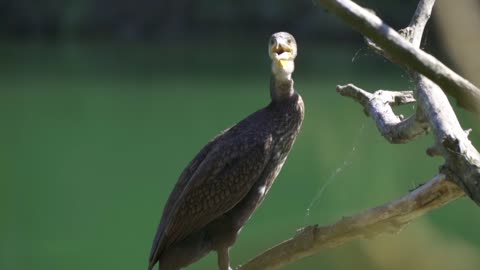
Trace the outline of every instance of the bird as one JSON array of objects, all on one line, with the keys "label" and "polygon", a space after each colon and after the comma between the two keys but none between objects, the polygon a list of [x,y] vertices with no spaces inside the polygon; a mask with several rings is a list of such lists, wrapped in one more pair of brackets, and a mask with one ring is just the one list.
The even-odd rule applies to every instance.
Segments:
[{"label": "bird", "polygon": [[271,101],[263,108],[253,113],[233,126],[221,132],[204,146],[182,172],[165,205],[153,242],[149,259],[148,270],[152,269],[158,263],[158,270],[179,270],[197,261],[212,251],[217,253],[218,270],[231,270],[229,251],[235,242],[241,229],[264,199],[283,166],[300,130],[304,117],[304,103],[299,93],[295,90],[292,75],[295,67],[294,62],[297,55],[297,44],[294,37],[286,32],[276,32],[269,38],[268,53],[271,60],[270,95]]}]

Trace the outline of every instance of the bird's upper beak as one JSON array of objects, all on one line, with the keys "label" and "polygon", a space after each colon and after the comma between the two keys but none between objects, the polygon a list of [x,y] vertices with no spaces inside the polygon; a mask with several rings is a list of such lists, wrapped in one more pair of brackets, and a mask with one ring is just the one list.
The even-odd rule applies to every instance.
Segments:
[{"label": "bird's upper beak", "polygon": [[290,61],[294,59],[293,48],[286,42],[280,40],[275,40],[273,45],[271,47],[270,55],[272,59],[273,60],[277,62],[281,67],[283,67]]}]

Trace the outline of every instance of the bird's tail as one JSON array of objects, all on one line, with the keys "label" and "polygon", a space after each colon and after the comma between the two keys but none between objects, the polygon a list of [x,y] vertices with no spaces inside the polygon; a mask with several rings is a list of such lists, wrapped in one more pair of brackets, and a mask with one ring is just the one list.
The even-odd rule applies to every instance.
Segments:
[{"label": "bird's tail", "polygon": [[151,260],[149,263],[148,270],[152,270],[156,263],[156,261],[152,262]]},{"label": "bird's tail", "polygon": [[162,223],[160,223],[157,230],[152,246],[150,255],[149,259],[149,263],[148,270],[152,270],[155,265],[158,261],[161,253],[162,245],[162,241],[164,234],[164,227]]}]

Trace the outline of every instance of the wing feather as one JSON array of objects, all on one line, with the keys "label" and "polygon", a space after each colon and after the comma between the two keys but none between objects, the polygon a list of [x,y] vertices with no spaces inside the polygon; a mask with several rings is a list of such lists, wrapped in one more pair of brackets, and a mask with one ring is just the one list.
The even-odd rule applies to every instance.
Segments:
[{"label": "wing feather", "polygon": [[238,144],[230,144],[220,145],[211,151],[193,175],[186,187],[175,207],[175,212],[171,217],[171,221],[165,228],[167,246],[176,241],[180,241],[196,230],[200,229],[232,208],[246,196],[262,172],[268,160],[271,146],[271,137],[270,140],[249,141]]},{"label": "wing feather", "polygon": [[185,189],[192,176],[214,146],[219,140],[229,129],[225,130],[214,138],[201,149],[194,158],[187,166],[183,171],[178,180],[167,201],[163,210],[162,218],[158,227],[156,233],[152,246],[149,260],[151,269],[158,259],[163,245],[162,243],[163,241],[166,222],[164,221],[168,221],[168,217],[172,215],[172,211],[174,210],[174,206],[177,200]]},{"label": "wing feather", "polygon": [[235,206],[248,192],[262,172],[270,156],[272,144],[272,136],[245,136],[247,140],[239,140],[234,136],[228,139],[219,140],[223,133],[207,144],[185,169],[168,200],[152,248],[150,259],[151,268],[155,264],[164,249],[176,241],[180,241],[193,232],[202,228]]}]

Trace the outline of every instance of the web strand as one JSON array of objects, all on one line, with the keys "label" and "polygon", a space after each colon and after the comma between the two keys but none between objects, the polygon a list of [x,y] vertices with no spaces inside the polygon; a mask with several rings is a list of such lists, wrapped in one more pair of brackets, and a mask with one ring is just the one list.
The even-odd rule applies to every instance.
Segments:
[{"label": "web strand", "polygon": [[350,151],[348,152],[343,160],[342,164],[332,171],[330,175],[326,181],[322,184],[313,198],[310,203],[306,210],[305,217],[305,224],[307,224],[312,208],[314,208],[322,198],[325,191],[329,186],[331,184],[335,181],[340,174],[350,167],[355,156],[359,144],[365,128],[365,121],[363,121],[357,135],[356,135]]}]

